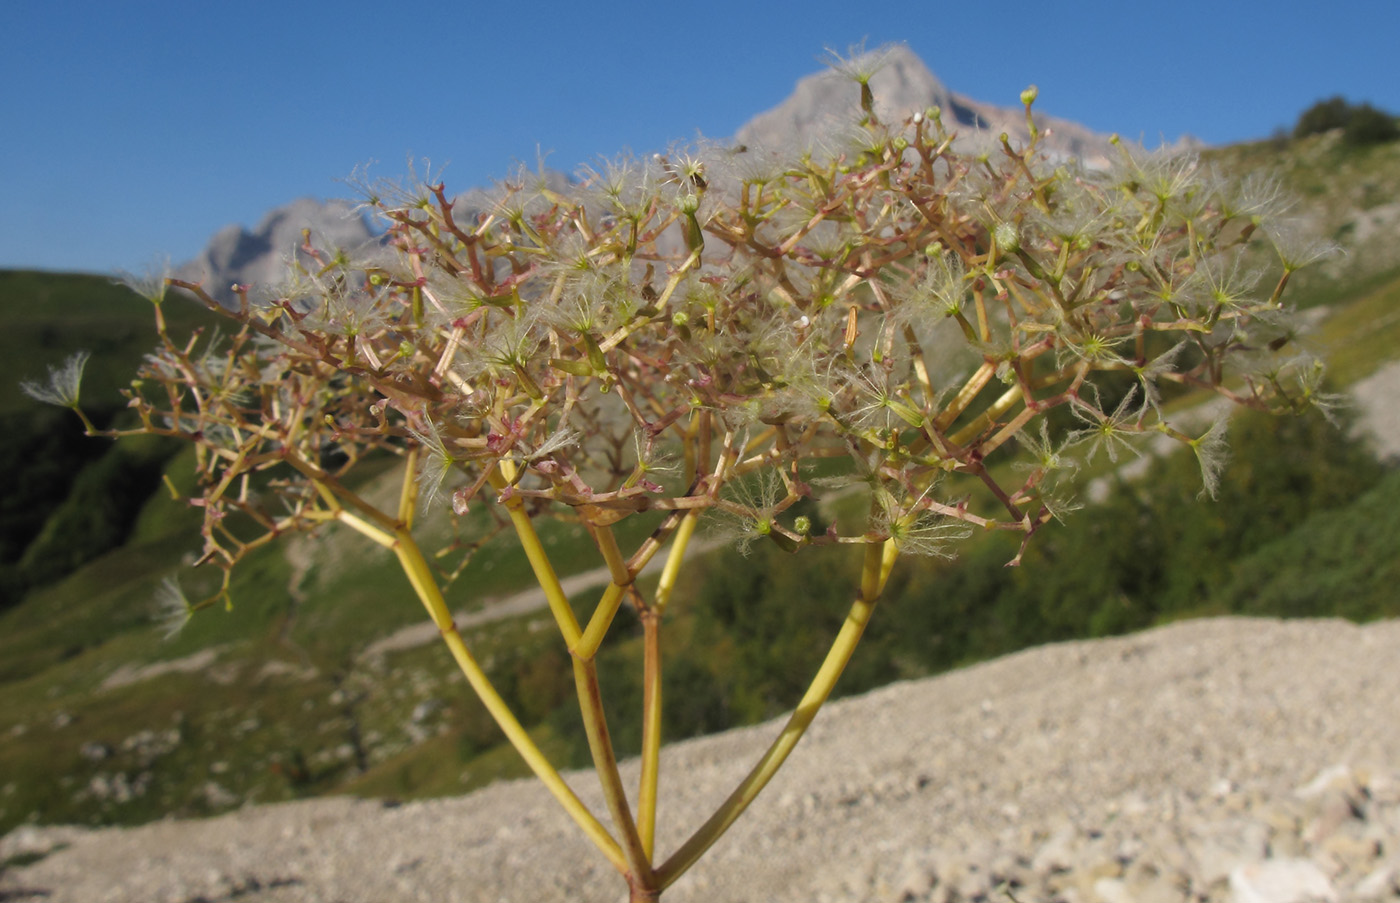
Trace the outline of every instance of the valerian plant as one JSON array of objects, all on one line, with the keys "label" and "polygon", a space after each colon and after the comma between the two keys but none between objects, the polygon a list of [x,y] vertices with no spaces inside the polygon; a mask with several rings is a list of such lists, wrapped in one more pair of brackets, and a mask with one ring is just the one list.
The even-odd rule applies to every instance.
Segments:
[{"label": "valerian plant", "polygon": [[[176,341],[158,315],[165,294],[145,289],[156,307],[160,342],[127,392],[143,432],[182,438],[196,446],[205,563],[224,570],[223,590],[188,611],[223,601],[232,569],[254,549],[288,534],[343,524],[391,551],[473,689],[534,773],[625,880],[633,900],[657,900],[737,819],[791,753],[848,662],[900,555],[944,554],[971,531],[1008,530],[1026,540],[1075,505],[1072,476],[1101,449],[1110,460],[1161,433],[1193,449],[1212,488],[1219,476],[1220,434],[1175,426],[1162,392],[1209,391],[1249,407],[1296,411],[1316,396],[1318,368],[1289,343],[1297,328],[1281,302],[1288,274],[1318,253],[1275,222],[1276,189],[1239,190],[1194,158],[1127,149],[1102,170],[1045,155],[1031,111],[1035,89],[1023,93],[1030,143],[1018,148],[1004,134],[991,152],[965,155],[935,108],[892,123],[877,116],[866,64],[841,64],[860,89],[859,120],[823,154],[786,157],[755,148],[708,145],[646,160],[611,160],[563,190],[527,176],[507,183],[475,213],[432,178],[364,185],[364,205],[388,226],[383,244],[363,253],[302,246],[282,287],[236,287],[236,309],[223,307],[200,284],[168,280],[232,321],[226,335]],[[699,521],[709,515],[727,524],[743,543],[771,541],[796,554],[851,544],[863,548],[847,617],[795,712],[735,791],[674,851],[655,848],[662,699],[660,630]],[[442,592],[453,572],[429,562],[416,529],[424,505],[448,506],[457,518],[483,505],[515,531],[568,652],[609,825],[577,798],[496,691],[454,624]],[[634,607],[644,636],[641,778],[634,796],[623,787],[594,660],[622,605]],[[611,580],[585,619],[572,610],[535,526],[546,515],[585,525]],[[402,461],[397,502],[379,505],[350,488],[357,466],[387,455]],[[1260,295],[1249,245],[1285,236],[1283,279]],[[794,505],[837,497],[863,499],[863,516],[820,529]],[[619,547],[616,524],[647,511],[659,524],[634,550]],[[56,373],[52,399],[76,407],[76,363]],[[658,555],[665,561],[653,593],[638,589],[637,575]]]}]

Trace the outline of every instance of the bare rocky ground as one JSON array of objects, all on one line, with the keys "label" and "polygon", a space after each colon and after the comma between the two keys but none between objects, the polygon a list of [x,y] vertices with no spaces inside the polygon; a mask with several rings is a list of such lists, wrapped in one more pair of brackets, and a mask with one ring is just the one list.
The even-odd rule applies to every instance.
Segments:
[{"label": "bare rocky ground", "polygon": [[[1400,623],[1217,619],[1185,622],[1122,638],[1047,646],[931,679],[895,685],[829,706],[772,785],[705,859],[665,895],[666,901],[913,901],[1006,900],[1003,884],[1021,901],[1347,900],[1400,898]],[[23,828],[0,840],[0,860],[52,850],[44,859],[0,874],[0,900],[300,903],[304,901],[617,901],[622,883],[540,787],[517,781],[453,799],[404,804],[335,799],[245,809],[204,821],[167,821],[131,829]],[[723,799],[778,728],[771,724],[668,746],[664,756],[659,847],[671,849]],[[593,778],[581,773],[568,778],[595,811],[604,811]]]}]

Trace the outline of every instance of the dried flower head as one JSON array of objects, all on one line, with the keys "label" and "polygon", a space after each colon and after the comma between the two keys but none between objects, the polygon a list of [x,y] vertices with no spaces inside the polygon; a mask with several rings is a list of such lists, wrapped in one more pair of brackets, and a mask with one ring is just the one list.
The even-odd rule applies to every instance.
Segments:
[{"label": "dried flower head", "polygon": [[80,398],[80,387],[83,371],[91,355],[85,350],[70,355],[63,363],[56,367],[50,367],[47,382],[28,380],[21,382],[21,390],[30,397],[43,403],[77,409]]}]

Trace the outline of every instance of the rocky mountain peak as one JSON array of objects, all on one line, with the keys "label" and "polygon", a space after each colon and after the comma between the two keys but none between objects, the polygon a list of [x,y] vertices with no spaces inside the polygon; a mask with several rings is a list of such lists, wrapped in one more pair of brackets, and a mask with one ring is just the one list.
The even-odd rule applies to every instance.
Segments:
[{"label": "rocky mountain peak", "polygon": [[[253,230],[235,224],[218,231],[200,256],[177,269],[178,277],[203,283],[207,292],[225,303],[234,304],[231,284],[269,285],[282,281],[286,261],[302,243],[302,229],[310,228],[319,244],[349,249],[374,240],[376,234],[365,220],[346,202],[303,198],[269,212]],[[960,142],[994,141],[1004,130],[1015,143],[1029,140],[1022,108],[983,103],[950,91],[907,45],[893,44],[864,57],[866,64],[878,54],[880,66],[870,81],[877,102],[876,113],[886,122],[897,122],[917,111],[939,107],[945,124],[958,133]],[[816,143],[858,117],[859,90],[849,77],[830,69],[800,78],[792,94],[779,105],[752,118],[734,136],[739,143],[774,149],[788,149]],[[1037,115],[1043,146],[1053,155],[1081,158],[1091,165],[1105,161],[1109,149],[1108,138],[1070,121]],[[461,209],[480,208],[480,192],[467,192]]]},{"label": "rocky mountain peak", "polygon": [[[1030,140],[1022,108],[981,102],[950,91],[906,44],[893,44],[855,60],[856,65],[879,62],[879,67],[869,81],[876,100],[876,114],[885,122],[897,122],[918,111],[939,107],[945,125],[963,142],[992,141],[1005,131],[1015,144]],[[791,96],[781,104],[751,119],[735,135],[740,143],[780,148],[809,143],[858,118],[859,90],[850,78],[841,72],[827,70],[799,79]],[[1092,165],[1105,161],[1110,146],[1107,137],[1067,120],[1037,114],[1036,120],[1042,132],[1042,147],[1054,155],[1079,158]]]},{"label": "rocky mountain peak", "polygon": [[[850,79],[837,71],[828,69],[799,79],[791,95],[778,106],[757,115],[742,126],[734,136],[740,143],[771,147],[780,147],[812,140],[854,119],[858,113],[859,91]],[[893,120],[933,105],[950,109],[954,97],[925,64],[905,45],[899,44],[865,56],[868,61],[877,54],[885,58],[870,83],[877,101],[876,112],[882,119]]]}]

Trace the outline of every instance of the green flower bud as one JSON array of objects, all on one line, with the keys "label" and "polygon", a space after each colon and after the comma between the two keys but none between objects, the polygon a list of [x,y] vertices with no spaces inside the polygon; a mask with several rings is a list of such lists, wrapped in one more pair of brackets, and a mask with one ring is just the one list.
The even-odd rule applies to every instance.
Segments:
[{"label": "green flower bud", "polygon": [[1021,92],[1020,97],[1021,101],[1024,105],[1029,106],[1038,98],[1038,87],[1035,85],[1031,85]]},{"label": "green flower bud", "polygon": [[1008,253],[1015,253],[1020,247],[1019,233],[1014,224],[1007,222],[1002,222],[995,227],[994,234],[995,241],[1000,249]]},{"label": "green flower bud", "polygon": [[671,318],[672,326],[683,341],[690,341],[691,337],[691,332],[688,326],[689,320],[689,315],[683,311],[677,311]]}]

